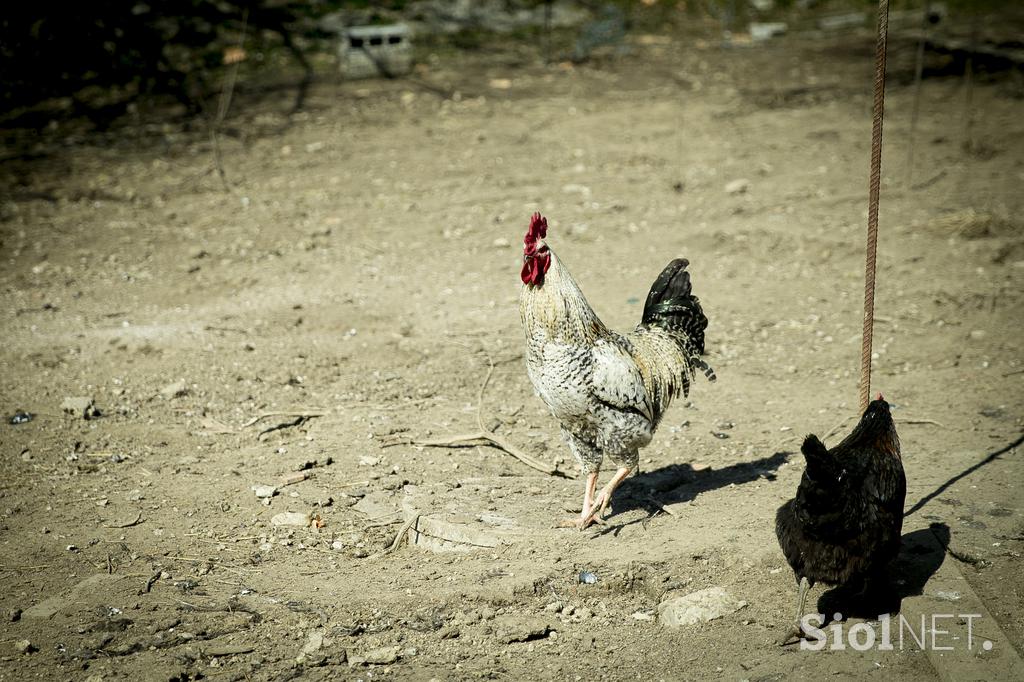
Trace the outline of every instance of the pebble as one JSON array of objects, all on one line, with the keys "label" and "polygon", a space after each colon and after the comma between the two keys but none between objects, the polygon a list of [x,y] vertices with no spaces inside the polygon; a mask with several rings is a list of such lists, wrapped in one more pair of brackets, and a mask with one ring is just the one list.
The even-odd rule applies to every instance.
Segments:
[{"label": "pebble", "polygon": [[301,512],[282,512],[271,517],[271,524],[275,526],[308,526],[310,522],[310,514]]},{"label": "pebble", "polygon": [[36,647],[27,639],[23,639],[15,642],[14,648],[17,653],[22,654],[29,654],[36,651]]},{"label": "pebble", "polygon": [[16,622],[20,620],[22,615],[22,610],[18,608],[14,608],[7,611],[7,619],[11,622]]},{"label": "pebble", "polygon": [[726,184],[725,189],[726,192],[733,195],[746,193],[749,188],[750,184],[749,180],[741,178],[732,181]]},{"label": "pebble", "polygon": [[18,425],[30,422],[34,416],[30,413],[21,410],[17,410],[10,418],[8,422],[12,425]]},{"label": "pebble", "polygon": [[526,619],[518,622],[513,622],[505,624],[499,631],[497,635],[500,640],[505,643],[523,642],[546,637],[550,631],[550,628],[546,622]]},{"label": "pebble", "polygon": [[360,655],[350,655],[348,658],[351,664],[380,665],[386,665],[395,662],[398,658],[400,646],[387,646],[370,650],[365,652]]},{"label": "pebble", "polygon": [[677,627],[710,621],[732,613],[746,606],[747,602],[739,600],[721,587],[713,587],[663,601],[658,607],[659,622],[666,627]]},{"label": "pebble", "polygon": [[497,237],[492,243],[493,246],[499,248],[507,248],[511,246],[510,242],[507,238],[503,237]]},{"label": "pebble", "polygon": [[166,385],[160,389],[159,394],[165,399],[171,399],[182,396],[187,395],[188,391],[187,385],[185,381],[179,380]]},{"label": "pebble", "polygon": [[277,492],[277,488],[275,486],[265,485],[254,485],[250,487],[254,492],[256,497],[261,499],[273,497]]},{"label": "pebble", "polygon": [[66,397],[61,404],[61,410],[76,417],[88,420],[100,416],[100,412],[95,406],[93,398],[89,397]]},{"label": "pebble", "polygon": [[324,644],[324,633],[319,630],[314,630],[307,635],[307,639],[295,660],[300,664],[304,663],[310,656],[320,650]]}]

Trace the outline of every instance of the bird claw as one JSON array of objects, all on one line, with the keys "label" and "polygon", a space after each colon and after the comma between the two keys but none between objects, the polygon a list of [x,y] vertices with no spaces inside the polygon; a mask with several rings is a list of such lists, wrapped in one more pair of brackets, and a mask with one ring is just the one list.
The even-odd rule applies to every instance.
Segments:
[{"label": "bird claw", "polygon": [[797,643],[805,637],[805,634],[802,629],[796,626],[793,626],[781,637],[777,640],[776,644],[781,647]]},{"label": "bird claw", "polygon": [[564,528],[575,528],[580,531],[584,530],[592,524],[597,524],[604,525],[604,520],[599,517],[595,516],[587,519],[579,518],[566,519],[558,523],[557,527]]}]

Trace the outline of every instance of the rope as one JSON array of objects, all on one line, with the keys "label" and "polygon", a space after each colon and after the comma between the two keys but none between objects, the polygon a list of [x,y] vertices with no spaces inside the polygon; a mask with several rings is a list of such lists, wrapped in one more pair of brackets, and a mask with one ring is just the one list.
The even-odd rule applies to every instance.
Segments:
[{"label": "rope", "polygon": [[860,390],[860,408],[862,413],[870,402],[870,392],[876,264],[879,198],[880,185],[886,53],[889,5],[888,0],[879,0],[875,69],[872,137],[869,189],[869,201],[865,281]]}]

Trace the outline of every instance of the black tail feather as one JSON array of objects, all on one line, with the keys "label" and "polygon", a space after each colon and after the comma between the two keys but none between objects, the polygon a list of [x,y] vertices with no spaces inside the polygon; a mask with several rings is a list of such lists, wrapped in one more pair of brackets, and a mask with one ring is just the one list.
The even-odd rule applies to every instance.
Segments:
[{"label": "black tail feather", "polygon": [[[671,331],[684,332],[689,338],[697,355],[703,354],[705,349],[704,333],[708,323],[697,297],[693,295],[690,277],[688,270],[689,260],[681,258],[674,260],[665,268],[652,285],[645,304],[642,319],[642,324],[662,327]],[[714,380],[714,371],[705,363],[701,362],[700,366],[709,379]]]},{"label": "black tail feather", "polygon": [[806,461],[806,472],[811,479],[822,484],[835,484],[835,464],[834,459],[820,439],[816,435],[810,434],[805,439],[801,447],[801,451]]}]

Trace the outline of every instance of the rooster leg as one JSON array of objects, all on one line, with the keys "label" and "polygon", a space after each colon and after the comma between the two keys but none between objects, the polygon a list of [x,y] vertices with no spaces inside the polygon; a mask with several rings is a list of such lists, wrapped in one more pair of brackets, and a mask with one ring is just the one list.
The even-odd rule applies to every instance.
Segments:
[{"label": "rooster leg", "polygon": [[807,594],[809,590],[809,583],[807,577],[801,577],[799,585],[799,590],[796,614],[794,619],[795,623],[778,642],[781,647],[797,641],[803,637],[804,633],[802,629],[801,622],[804,612]]},{"label": "rooster leg", "polygon": [[592,505],[598,478],[598,472],[588,473],[585,487],[583,504],[580,516],[577,518],[564,520],[560,525],[562,527],[573,527],[582,529],[583,524]]},{"label": "rooster leg", "polygon": [[593,506],[584,508],[584,516],[581,523],[581,529],[585,528],[594,522],[599,522],[610,501],[614,491],[631,472],[633,468],[627,467],[620,467],[612,478],[605,486],[594,502]]}]

